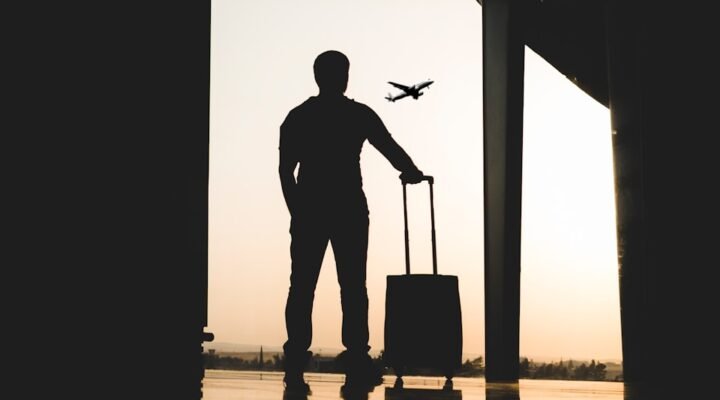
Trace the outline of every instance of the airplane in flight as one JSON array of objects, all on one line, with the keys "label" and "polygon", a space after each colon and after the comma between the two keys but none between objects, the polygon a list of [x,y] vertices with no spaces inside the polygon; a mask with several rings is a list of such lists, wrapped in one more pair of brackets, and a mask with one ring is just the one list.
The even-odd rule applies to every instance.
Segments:
[{"label": "airplane in flight", "polygon": [[411,86],[407,86],[393,82],[387,82],[397,88],[402,90],[403,92],[399,94],[394,96],[389,93],[385,99],[391,102],[394,102],[405,97],[410,96],[416,100],[424,94],[421,90],[430,86],[435,81],[427,80],[420,83]]}]

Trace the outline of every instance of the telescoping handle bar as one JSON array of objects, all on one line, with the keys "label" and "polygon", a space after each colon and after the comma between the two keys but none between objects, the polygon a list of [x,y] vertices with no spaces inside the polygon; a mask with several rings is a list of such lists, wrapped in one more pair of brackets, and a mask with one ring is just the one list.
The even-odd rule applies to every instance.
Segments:
[{"label": "telescoping handle bar", "polygon": [[[433,264],[433,274],[437,276],[437,263],[436,240],[435,226],[434,209],[434,199],[433,190],[434,178],[431,176],[423,176],[422,180],[427,181],[429,185],[430,199],[431,223],[432,258]],[[406,274],[410,274],[410,263],[409,240],[408,218],[407,213],[407,192],[406,188],[407,182],[402,181],[403,191],[404,220],[405,242]]]}]

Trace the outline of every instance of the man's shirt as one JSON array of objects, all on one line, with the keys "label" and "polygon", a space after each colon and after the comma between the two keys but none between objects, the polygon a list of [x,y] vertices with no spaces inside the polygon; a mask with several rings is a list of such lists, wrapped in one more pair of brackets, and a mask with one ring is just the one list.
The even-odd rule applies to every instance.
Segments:
[{"label": "man's shirt", "polygon": [[326,98],[318,96],[310,98],[289,112],[280,129],[280,167],[293,168],[299,163],[295,201],[300,210],[310,209],[361,209],[367,212],[367,203],[362,188],[362,178],[360,166],[360,153],[366,139],[383,154],[397,170],[403,172],[417,169],[408,155],[394,140],[379,117],[370,107],[342,96]]}]

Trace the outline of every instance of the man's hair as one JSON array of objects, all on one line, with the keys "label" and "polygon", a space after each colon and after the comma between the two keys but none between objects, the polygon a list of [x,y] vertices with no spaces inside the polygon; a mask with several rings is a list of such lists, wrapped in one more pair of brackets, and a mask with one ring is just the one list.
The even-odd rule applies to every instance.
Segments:
[{"label": "man's hair", "polygon": [[349,59],[341,52],[334,50],[330,50],[322,53],[316,57],[313,67],[316,82],[322,91],[326,91],[344,93],[347,86],[349,66]]}]

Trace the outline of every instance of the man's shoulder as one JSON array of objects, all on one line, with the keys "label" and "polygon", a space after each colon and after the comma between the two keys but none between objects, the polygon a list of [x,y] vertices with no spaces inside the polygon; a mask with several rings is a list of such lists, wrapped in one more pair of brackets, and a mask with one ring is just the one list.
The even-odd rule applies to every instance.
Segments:
[{"label": "man's shoulder", "polygon": [[348,102],[350,105],[356,112],[365,117],[371,118],[377,117],[377,113],[369,106],[364,103],[355,100],[348,97]]},{"label": "man's shoulder", "polygon": [[321,101],[316,95],[308,98],[300,104],[291,109],[288,113],[285,119],[286,123],[289,121],[301,121],[307,119],[314,120],[318,113],[327,114],[329,111],[328,107],[336,112],[346,115],[349,110],[355,118],[360,118],[373,119],[378,118],[377,113],[369,106],[350,98],[345,97],[342,101],[329,104]]},{"label": "man's shoulder", "polygon": [[366,110],[372,111],[372,110],[369,106],[364,103],[358,101],[353,98],[347,98],[348,103],[353,107],[356,107],[357,109]]},{"label": "man's shoulder", "polygon": [[297,114],[302,112],[313,106],[314,101],[315,103],[316,97],[314,96],[308,98],[301,103],[296,106],[289,111],[288,115],[293,114]]},{"label": "man's shoulder", "polygon": [[292,108],[287,114],[285,118],[284,123],[288,123],[288,122],[302,117],[303,115],[308,113],[313,107],[315,97],[310,97],[298,105]]}]

